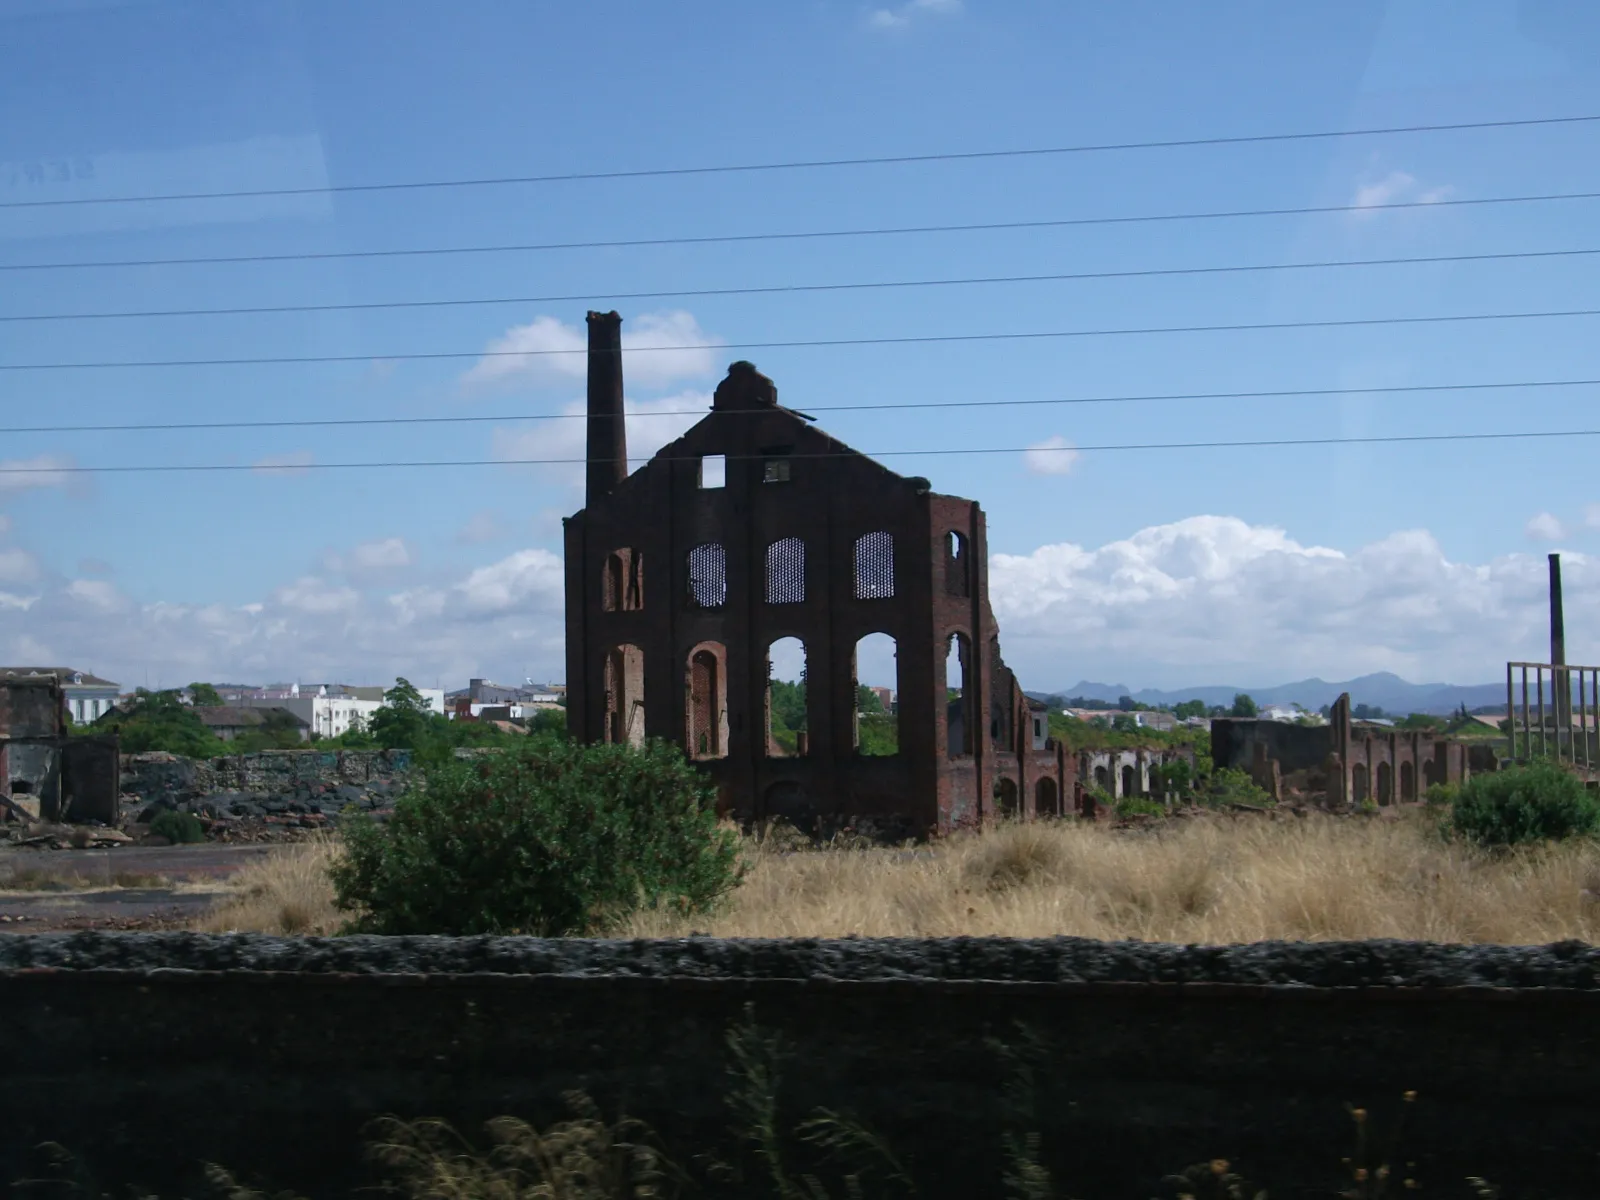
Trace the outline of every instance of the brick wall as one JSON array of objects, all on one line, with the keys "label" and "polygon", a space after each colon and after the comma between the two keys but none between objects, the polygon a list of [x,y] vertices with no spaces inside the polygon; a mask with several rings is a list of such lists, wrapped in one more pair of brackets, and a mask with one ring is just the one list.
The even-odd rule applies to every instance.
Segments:
[{"label": "brick wall", "polygon": [[1406,1088],[1421,1092],[1405,1154],[1430,1193],[1456,1195],[1469,1172],[1506,1183],[1517,1196],[1591,1196],[1600,1142],[1600,1105],[1591,1076],[1600,1048],[1600,952],[1587,946],[1481,949],[1381,942],[1221,949],[1057,940],[544,942],[531,939],[319,939],[83,934],[0,940],[0,1046],[9,1085],[0,1092],[0,1167],[18,1179],[29,1147],[50,1138],[79,1150],[106,1190],[127,1182],[181,1195],[186,1165],[207,1158],[314,1197],[341,1194],[367,1177],[356,1153],[362,1122],[378,1113],[443,1116],[468,1128],[501,1112],[547,1120],[562,1113],[561,1092],[575,1086],[654,1125],[684,1157],[726,1138],[727,1028],[749,1016],[788,1044],[781,1107],[791,1121],[818,1104],[852,1112],[887,1136],[924,1180],[924,1195],[1000,1195],[1000,1131],[1010,1127],[999,1039],[1026,1055],[1039,1086],[1034,1122],[1064,1195],[1148,1200],[1164,1173],[1220,1154],[1286,1195],[1336,1184],[1350,1129],[1344,1103],[1366,1104],[1380,1123]]}]

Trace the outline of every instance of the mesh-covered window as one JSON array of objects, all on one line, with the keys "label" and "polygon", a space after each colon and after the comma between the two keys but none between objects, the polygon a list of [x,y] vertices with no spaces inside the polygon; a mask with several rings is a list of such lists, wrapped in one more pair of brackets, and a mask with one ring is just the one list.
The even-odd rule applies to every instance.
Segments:
[{"label": "mesh-covered window", "polygon": [[725,604],[727,592],[726,557],[724,547],[715,543],[699,545],[690,551],[688,557],[688,583],[690,604],[702,608],[719,608]]},{"label": "mesh-covered window", "polygon": [[854,546],[855,574],[855,595],[857,599],[891,598],[895,595],[893,536],[885,531],[875,531],[857,539]]},{"label": "mesh-covered window", "polygon": [[770,483],[787,482],[791,480],[791,464],[787,458],[774,458],[765,460],[763,467],[763,482]]},{"label": "mesh-covered window", "polygon": [[805,560],[805,545],[802,539],[792,537],[782,539],[769,545],[766,552],[766,602],[772,604],[804,603],[806,597]]}]

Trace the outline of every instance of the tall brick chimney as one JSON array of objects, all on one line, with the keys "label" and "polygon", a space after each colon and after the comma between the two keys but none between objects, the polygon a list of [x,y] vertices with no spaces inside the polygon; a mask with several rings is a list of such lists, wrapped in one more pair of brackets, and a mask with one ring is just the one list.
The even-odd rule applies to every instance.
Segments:
[{"label": "tall brick chimney", "polygon": [[621,317],[617,312],[601,313],[591,311],[587,314],[588,336],[587,382],[587,446],[586,505],[610,493],[628,474],[626,442],[621,337]]}]

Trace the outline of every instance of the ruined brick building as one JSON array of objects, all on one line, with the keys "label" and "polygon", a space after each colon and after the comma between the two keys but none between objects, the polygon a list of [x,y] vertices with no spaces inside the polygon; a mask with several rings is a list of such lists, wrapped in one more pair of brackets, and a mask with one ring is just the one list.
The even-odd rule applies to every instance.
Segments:
[{"label": "ruined brick building", "polygon": [[[565,521],[566,638],[569,727],[582,740],[638,743],[648,736],[673,740],[716,781],[723,810],[744,818],[784,817],[802,824],[855,822],[911,832],[946,830],[1002,813],[1060,813],[1071,802],[1074,767],[1005,664],[987,594],[985,516],[974,501],[935,493],[926,479],[903,477],[822,432],[803,414],[779,404],[774,383],[745,361],[732,364],[705,418],[634,473],[627,471],[620,316],[589,313],[586,507]],[[857,647],[875,633],[894,639],[897,743],[889,753],[872,753],[863,742],[858,700]],[[770,656],[773,643],[792,636],[804,644],[805,729],[786,747],[774,736]]]},{"label": "ruined brick building", "polygon": [[1402,730],[1352,720],[1349,693],[1339,696],[1325,725],[1305,726],[1262,719],[1216,719],[1211,725],[1211,754],[1216,767],[1243,770],[1276,801],[1298,795],[1322,799],[1339,808],[1371,801],[1380,806],[1418,801],[1433,784],[1462,784],[1475,771],[1493,771],[1498,766],[1494,748],[1423,730]]}]

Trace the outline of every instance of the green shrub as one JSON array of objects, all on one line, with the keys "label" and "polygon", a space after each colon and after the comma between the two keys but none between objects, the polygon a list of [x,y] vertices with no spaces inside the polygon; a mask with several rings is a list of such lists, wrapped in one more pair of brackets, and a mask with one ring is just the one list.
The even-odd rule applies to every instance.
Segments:
[{"label": "green shrub", "polygon": [[1210,807],[1221,807],[1231,804],[1241,804],[1257,807],[1270,807],[1273,803],[1269,794],[1255,783],[1251,776],[1243,770],[1232,768],[1222,768],[1212,772],[1199,798],[1201,803]]},{"label": "green shrub", "polygon": [[1134,796],[1124,796],[1114,801],[1114,814],[1121,819],[1138,816],[1166,816],[1167,810],[1162,803],[1144,797]]},{"label": "green shrub", "polygon": [[165,838],[174,844],[184,844],[197,843],[204,840],[204,826],[194,814],[172,810],[165,810],[155,815],[150,824],[149,833]]},{"label": "green shrub", "polygon": [[332,872],[338,907],[355,914],[353,930],[385,934],[512,934],[572,936],[601,933],[638,909],[667,904],[683,912],[704,911],[737,885],[740,875],[736,837],[716,825],[713,789],[675,748],[656,741],[639,750],[533,735],[515,749],[435,766],[399,801],[386,824],[353,818],[345,824],[346,854]]},{"label": "green shrub", "polygon": [[1429,786],[1424,794],[1425,803],[1430,807],[1441,808],[1453,805],[1460,793],[1460,786],[1456,784],[1445,784],[1437,783]]},{"label": "green shrub", "polygon": [[1600,829],[1600,803],[1576,776],[1550,761],[1536,761],[1527,765],[1473,776],[1461,787],[1448,820],[1448,827],[1456,836],[1484,845],[1512,845],[1594,833]]}]

